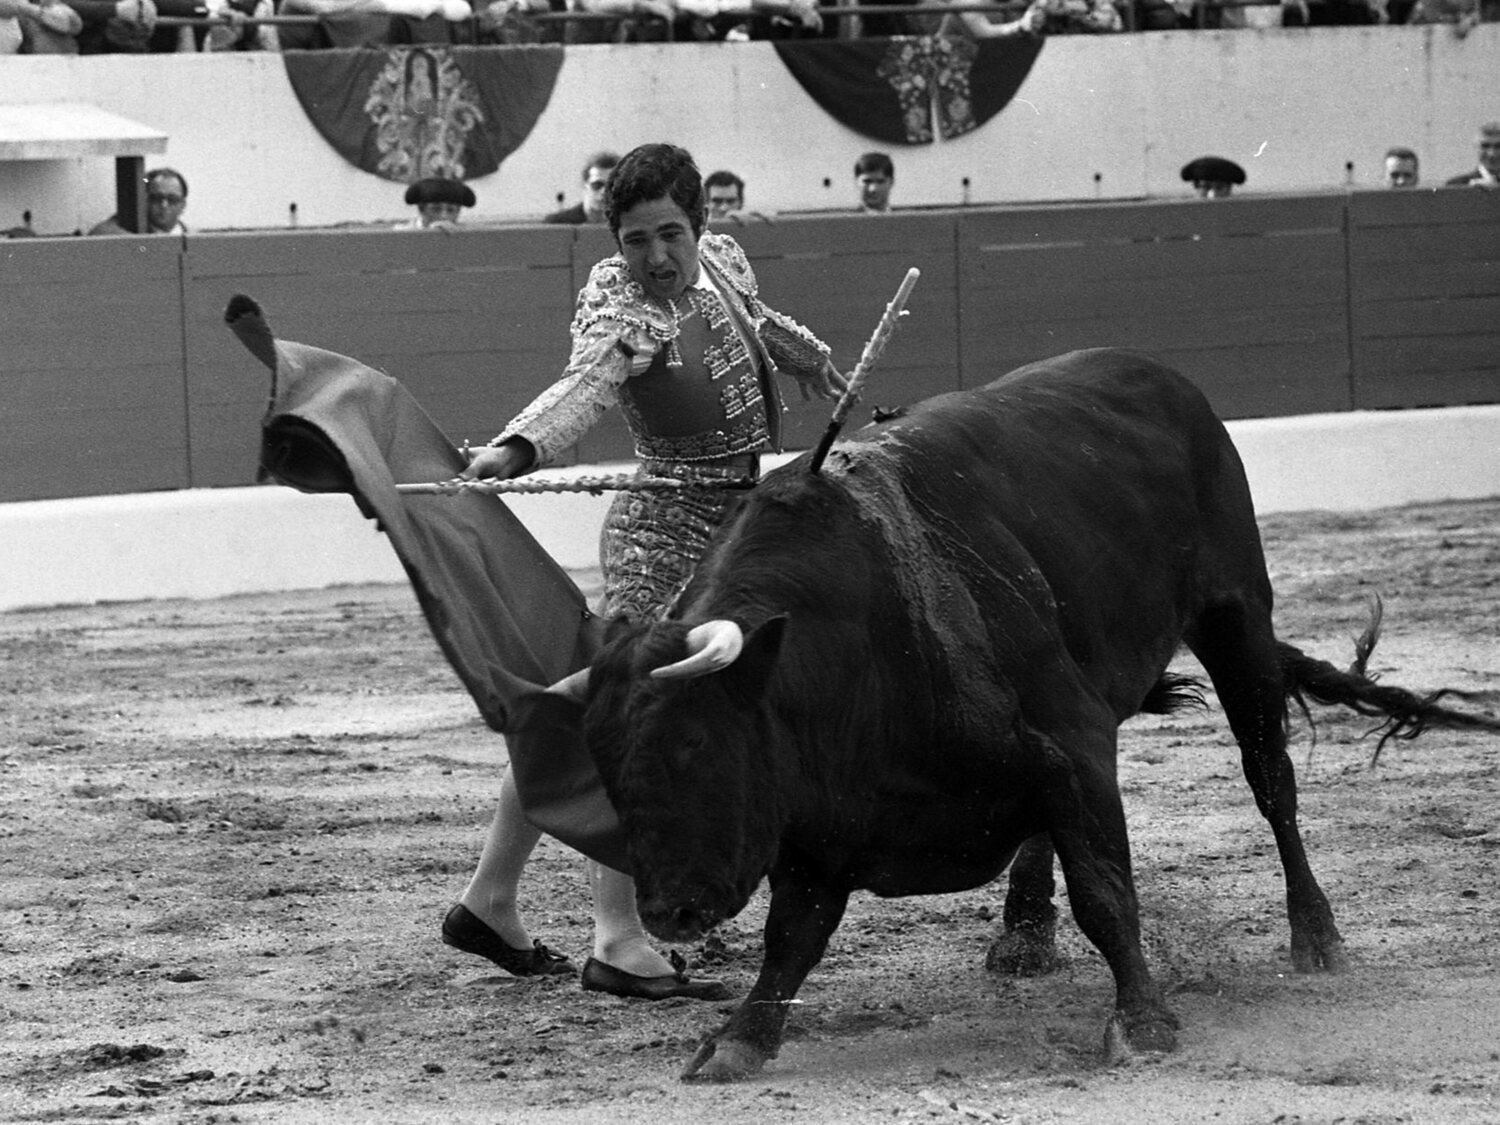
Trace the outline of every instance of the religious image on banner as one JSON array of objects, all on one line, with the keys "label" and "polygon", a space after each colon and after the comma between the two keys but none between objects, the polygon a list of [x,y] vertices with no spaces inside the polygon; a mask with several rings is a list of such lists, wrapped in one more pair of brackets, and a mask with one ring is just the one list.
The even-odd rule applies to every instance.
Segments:
[{"label": "religious image on banner", "polygon": [[775,41],[782,62],[812,98],[843,126],[888,144],[917,145],[956,137],[977,129],[1006,107],[1024,82],[1042,47],[1042,38],[1026,36],[977,41],[941,36],[901,36],[862,40]]},{"label": "religious image on banner", "polygon": [[550,99],[564,56],[561,46],[486,48],[420,44],[385,48],[283,52],[283,58],[292,87],[314,127],[348,162],[387,180],[408,184],[429,176],[463,180],[488,175],[526,139]]}]

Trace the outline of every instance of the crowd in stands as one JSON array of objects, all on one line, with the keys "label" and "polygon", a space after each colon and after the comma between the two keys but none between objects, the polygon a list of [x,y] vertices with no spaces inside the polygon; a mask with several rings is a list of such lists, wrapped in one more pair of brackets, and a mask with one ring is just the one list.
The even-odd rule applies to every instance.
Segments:
[{"label": "crowd in stands", "polygon": [[[1461,34],[1481,20],[1500,20],[1500,0],[1001,0],[994,12],[941,13],[951,0],[857,0],[853,12],[819,0],[0,0],[0,54],[155,52],[298,49],[431,42],[490,44],[721,40],[914,34],[965,34],[975,37],[1282,25],[1449,23]],[[900,10],[917,4],[934,9],[931,15]],[[898,5],[889,15],[877,9]]]}]

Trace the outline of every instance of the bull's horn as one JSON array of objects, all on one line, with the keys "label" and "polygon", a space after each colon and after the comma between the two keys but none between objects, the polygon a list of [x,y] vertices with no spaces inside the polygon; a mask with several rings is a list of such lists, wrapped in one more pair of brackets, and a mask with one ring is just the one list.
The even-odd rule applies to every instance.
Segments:
[{"label": "bull's horn", "polygon": [[720,619],[706,622],[690,629],[686,637],[688,656],[682,660],[653,670],[651,675],[656,678],[689,678],[719,671],[733,663],[743,649],[744,637],[740,626],[733,621]]},{"label": "bull's horn", "polygon": [[563,696],[583,704],[588,689],[590,670],[590,666],[586,666],[547,688],[547,692]]}]

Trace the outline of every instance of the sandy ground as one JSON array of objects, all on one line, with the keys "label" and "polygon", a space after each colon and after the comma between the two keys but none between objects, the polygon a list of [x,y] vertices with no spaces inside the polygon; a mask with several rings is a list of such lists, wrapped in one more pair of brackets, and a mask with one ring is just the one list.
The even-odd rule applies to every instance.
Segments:
[{"label": "sandy ground", "polygon": [[[403,588],[361,587],[205,602],[134,603],[0,615],[0,1120],[11,1122],[653,1122],[1153,1122],[1296,1123],[1500,1122],[1500,738],[1443,732],[1388,747],[1375,770],[1364,719],[1320,713],[1315,747],[1299,722],[1296,747],[1308,849],[1351,948],[1352,971],[1337,977],[1291,974],[1279,866],[1217,709],[1126,725],[1120,754],[1150,959],[1184,1024],[1177,1053],[1108,1068],[1098,1049],[1112,990],[1102,961],[1067,922],[1065,967],[1049,979],[1016,981],[986,974],[982,959],[1001,906],[1001,888],[888,902],[860,896],[802,993],[782,1055],[757,1078],[732,1088],[680,1084],[677,1069],[729,1007],[678,1000],[654,1005],[582,993],[574,981],[515,980],[440,945],[437,926],[475,861],[505,759],[503,742],[482,728]],[[1342,663],[1372,590],[1385,595],[1387,634],[1372,666],[1393,683],[1480,691],[1479,706],[1500,710],[1500,501],[1418,507],[1349,516],[1304,514],[1263,519],[1284,638]],[[591,938],[580,860],[546,840],[527,876],[527,914],[536,933],[581,961]],[[763,896],[710,944],[686,951],[705,969],[745,989],[757,968]]]}]

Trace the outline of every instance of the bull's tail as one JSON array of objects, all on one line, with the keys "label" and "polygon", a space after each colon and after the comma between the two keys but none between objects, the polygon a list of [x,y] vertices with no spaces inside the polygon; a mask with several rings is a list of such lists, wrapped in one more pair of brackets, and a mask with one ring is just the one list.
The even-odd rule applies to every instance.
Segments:
[{"label": "bull's tail", "polygon": [[1310,656],[1288,643],[1278,642],[1278,653],[1288,698],[1295,701],[1311,724],[1308,699],[1320,704],[1346,706],[1357,713],[1381,720],[1373,731],[1381,734],[1371,761],[1376,762],[1386,742],[1393,738],[1414,739],[1430,728],[1500,730],[1500,719],[1488,715],[1463,712],[1441,705],[1438,700],[1472,698],[1471,694],[1455,689],[1440,689],[1423,696],[1399,687],[1379,683],[1365,672],[1368,660],[1378,640],[1383,610],[1378,598],[1373,601],[1370,621],[1355,643],[1355,660],[1346,671]]}]

